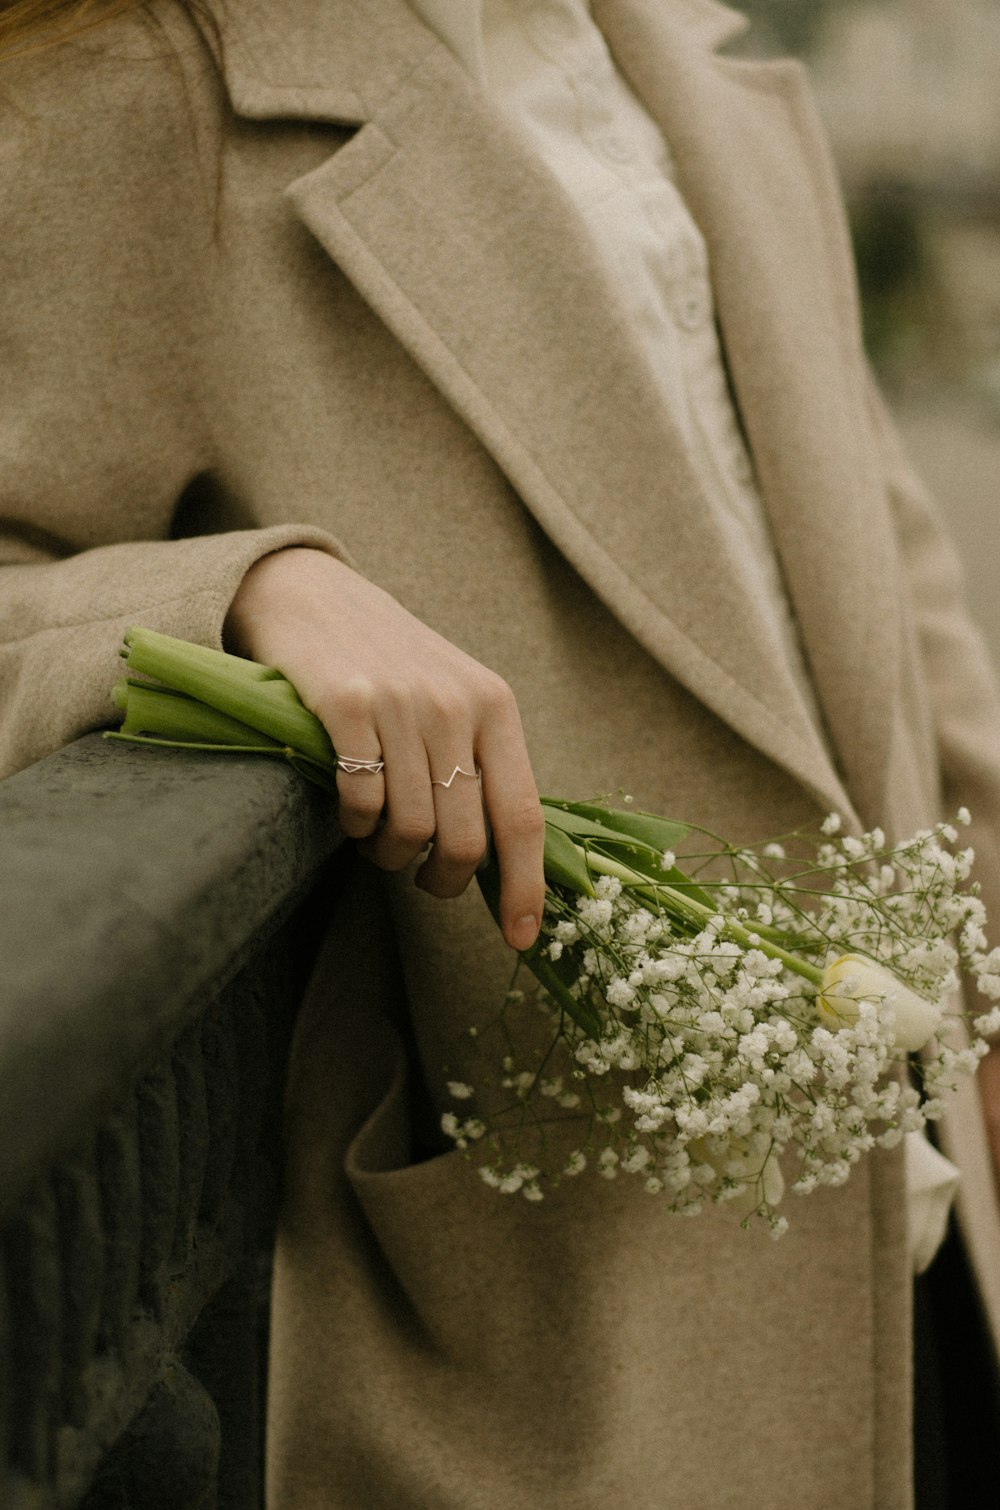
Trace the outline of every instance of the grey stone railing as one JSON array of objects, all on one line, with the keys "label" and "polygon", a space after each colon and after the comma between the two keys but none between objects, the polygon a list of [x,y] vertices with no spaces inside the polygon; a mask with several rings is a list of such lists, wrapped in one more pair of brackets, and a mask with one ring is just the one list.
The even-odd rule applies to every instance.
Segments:
[{"label": "grey stone railing", "polygon": [[0,1505],[17,1510],[254,1510],[260,1503],[260,1419],[269,1243],[275,1203],[280,1093],[285,1048],[317,930],[309,890],[338,841],[332,805],[278,762],[135,750],[90,736],[0,785]]}]

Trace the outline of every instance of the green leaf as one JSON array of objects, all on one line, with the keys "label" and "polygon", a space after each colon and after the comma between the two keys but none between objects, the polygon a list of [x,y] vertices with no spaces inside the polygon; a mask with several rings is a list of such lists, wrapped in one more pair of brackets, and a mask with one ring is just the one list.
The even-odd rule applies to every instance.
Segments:
[{"label": "green leaf", "polygon": [[713,911],[717,911],[717,904],[712,896],[675,865],[664,870],[660,853],[651,851],[648,847],[630,843],[624,840],[618,842],[599,840],[593,842],[593,850],[636,871],[653,884],[662,887],[668,886],[697,901]]},{"label": "green leaf", "polygon": [[[556,963],[543,954],[544,946],[539,940],[530,949],[520,953],[520,957],[548,992],[566,1013],[588,1036],[595,1038],[600,1036],[601,1024],[595,1011],[587,1004],[579,1001],[570,991],[570,983],[576,978],[576,965],[567,955]],[[494,920],[499,924],[500,874],[494,851],[490,850],[489,860],[477,871],[477,881]]]},{"label": "green leaf", "polygon": [[625,813],[596,804],[586,803],[565,803],[556,799],[542,798],[547,828],[560,829],[569,837],[633,870],[655,884],[672,886],[714,910],[713,898],[676,866],[663,870],[662,854],[691,832],[688,826],[644,813]]},{"label": "green leaf", "polygon": [[565,955],[557,961],[551,960],[543,951],[545,947],[537,943],[520,957],[557,1003],[588,1037],[598,1039],[601,1033],[601,1022],[597,1013],[589,1004],[578,999],[571,991],[570,984],[576,980],[578,971],[577,963],[570,957]]},{"label": "green leaf", "polygon": [[546,824],[562,830],[575,839],[601,838],[614,840],[621,837],[619,831],[598,820],[583,814],[578,814],[568,805],[543,797],[542,804]]},{"label": "green leaf", "polygon": [[594,892],[592,880],[583,854],[566,832],[546,821],[544,855],[544,867],[546,879],[550,884],[564,886],[581,895],[593,896]]},{"label": "green leaf", "polygon": [[572,803],[557,799],[542,798],[543,804],[597,823],[602,827],[638,840],[661,853],[676,847],[690,832],[691,826],[642,811],[615,809],[602,804],[586,802]]}]

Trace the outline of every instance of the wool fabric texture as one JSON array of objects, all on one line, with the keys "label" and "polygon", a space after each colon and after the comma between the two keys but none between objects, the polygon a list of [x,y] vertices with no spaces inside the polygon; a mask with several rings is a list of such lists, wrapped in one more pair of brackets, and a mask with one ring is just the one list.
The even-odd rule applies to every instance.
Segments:
[{"label": "wool fabric texture", "polygon": [[[216,0],[217,29],[199,30],[168,0],[153,0],[154,26],[139,15],[3,68],[0,423],[2,768],[8,772],[113,716],[108,699],[121,631],[131,621],[217,645],[231,595],[253,560],[293,542],[344,555],[439,631],[503,675],[515,689],[541,789],[583,797],[625,786],[643,804],[747,841],[841,812],[904,834],[967,802],[988,903],[1000,918],[1000,711],[984,653],[961,607],[959,572],[931,507],[908,471],[864,368],[848,240],[827,155],[798,66],[730,60],[716,49],[741,23],[712,0],[596,0],[595,14],[619,67],[672,144],[680,188],[707,240],[727,361],[829,740],[818,733],[741,577],[728,570],[686,448],[619,321],[600,260],[548,174],[404,0]],[[288,1169],[275,1272],[268,1478],[271,1510],[584,1510],[620,1500],[645,1510],[745,1507],[905,1510],[911,1501],[909,1286],[900,1153],[869,1158],[843,1189],[810,1196],[779,1244],[715,1211],[683,1223],[628,1183],[570,1182],[540,1206],[500,1199],[432,1138],[447,1078],[466,1078],[467,1027],[494,1014],[512,959],[475,893],[448,905],[345,861],[322,957],[299,1020],[288,1082]],[[973,1086],[950,1116],[948,1151],[964,1169],[964,1227],[990,1313],[1000,1318],[997,1209]]]}]

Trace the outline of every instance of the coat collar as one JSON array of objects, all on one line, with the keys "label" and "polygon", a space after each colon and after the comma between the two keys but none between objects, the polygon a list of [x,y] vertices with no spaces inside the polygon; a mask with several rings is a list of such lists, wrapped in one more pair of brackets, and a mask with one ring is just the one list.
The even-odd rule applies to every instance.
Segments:
[{"label": "coat collar", "polygon": [[[654,657],[744,737],[790,771],[824,804],[850,812],[851,803],[789,674],[765,654],[761,610],[722,556],[684,446],[664,415],[641,361],[623,335],[604,275],[575,217],[517,135],[472,87],[450,53],[402,0],[229,0],[220,20],[225,78],[236,113],[250,118],[301,117],[362,127],[326,163],[288,188],[298,214],[484,443],[559,549]],[[895,638],[882,605],[891,598],[887,544],[870,525],[880,512],[866,488],[871,468],[854,402],[859,354],[843,333],[855,319],[829,290],[829,208],[810,183],[816,167],[795,73],[713,57],[710,50],[743,29],[743,19],[711,0],[597,0],[598,17],[626,75],[665,128],[690,203],[709,240],[728,355],[815,677],[848,784],[870,812],[880,804]],[[471,226],[492,228],[488,246]]]},{"label": "coat collar", "polygon": [[432,32],[418,21],[405,0],[257,0],[214,0],[215,36],[225,82],[235,113],[247,119],[296,118],[358,125],[378,117],[382,103],[393,96],[415,66],[442,46]]},{"label": "coat collar", "polygon": [[[391,96],[413,67],[440,45],[435,37],[416,21],[407,0],[257,0],[214,0],[213,7],[227,88],[236,113],[248,119],[301,118],[359,124],[377,116],[380,102]],[[709,50],[723,44],[747,28],[746,18],[714,0],[671,0],[671,5],[694,44]]]}]

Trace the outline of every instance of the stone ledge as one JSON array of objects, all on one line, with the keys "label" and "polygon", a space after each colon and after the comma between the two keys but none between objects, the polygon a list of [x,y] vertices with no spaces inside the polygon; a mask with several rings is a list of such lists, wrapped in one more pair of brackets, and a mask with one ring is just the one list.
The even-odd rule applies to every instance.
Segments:
[{"label": "stone ledge", "polygon": [[0,1148],[0,1214],[11,1210],[36,1178],[112,1103],[125,1084],[156,1059],[242,965],[262,934],[290,910],[339,841],[333,804],[281,763],[258,758],[133,749],[90,735],[0,784]]}]

